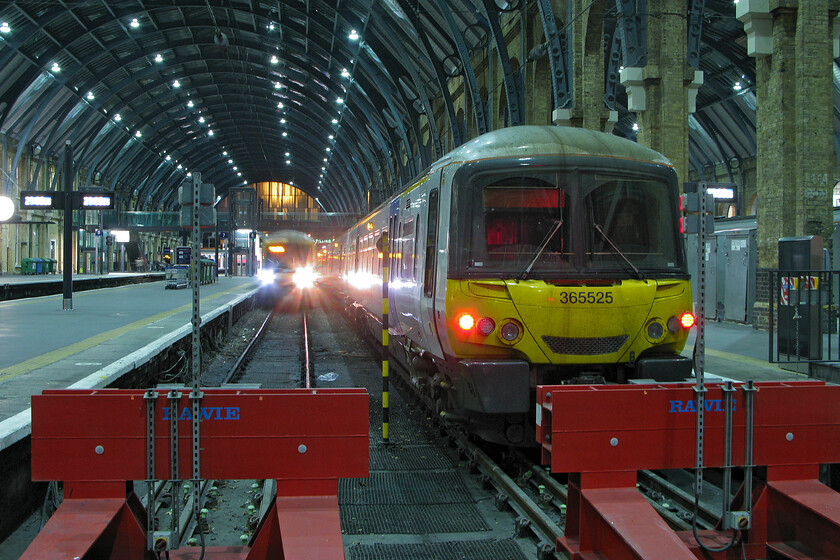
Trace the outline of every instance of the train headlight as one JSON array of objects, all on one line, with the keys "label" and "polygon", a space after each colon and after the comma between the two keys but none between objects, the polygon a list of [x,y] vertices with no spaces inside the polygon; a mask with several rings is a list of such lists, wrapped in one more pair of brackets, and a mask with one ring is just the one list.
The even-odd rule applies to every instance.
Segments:
[{"label": "train headlight", "polygon": [[648,339],[652,341],[657,341],[661,339],[664,335],[664,327],[662,323],[657,320],[653,320],[647,325],[646,332]]},{"label": "train headlight", "polygon": [[481,335],[486,336],[490,335],[494,331],[495,327],[495,323],[492,318],[487,317],[483,317],[478,321],[477,326],[477,330]]},{"label": "train headlight", "polygon": [[292,280],[296,287],[300,289],[307,289],[314,286],[318,278],[317,273],[309,267],[298,268],[293,275]]},{"label": "train headlight", "polygon": [[273,270],[265,269],[261,269],[258,274],[259,279],[262,285],[268,285],[274,283],[275,279],[275,273]]},{"label": "train headlight", "polygon": [[499,336],[504,343],[509,344],[513,344],[517,342],[521,339],[523,332],[521,325],[516,321],[512,319],[505,319],[503,322],[499,330]]}]

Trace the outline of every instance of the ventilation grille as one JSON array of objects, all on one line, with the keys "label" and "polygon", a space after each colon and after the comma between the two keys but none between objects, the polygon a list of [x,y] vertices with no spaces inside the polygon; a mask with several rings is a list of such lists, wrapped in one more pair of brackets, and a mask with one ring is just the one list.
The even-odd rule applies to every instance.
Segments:
[{"label": "ventilation grille", "polygon": [[628,334],[619,336],[609,337],[581,338],[567,337],[542,336],[542,338],[551,351],[558,354],[577,355],[597,355],[608,354],[616,352],[624,345],[628,338]]}]

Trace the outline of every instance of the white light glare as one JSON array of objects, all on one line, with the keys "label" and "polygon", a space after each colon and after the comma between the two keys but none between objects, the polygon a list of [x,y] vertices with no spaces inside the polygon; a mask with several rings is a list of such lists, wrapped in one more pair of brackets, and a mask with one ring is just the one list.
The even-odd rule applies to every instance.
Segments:
[{"label": "white light glare", "polygon": [[291,164],[291,161],[290,160],[286,160],[286,164],[289,165]]},{"label": "white light glare", "polygon": [[2,22],[2,24],[0,24],[0,33],[8,34],[11,30],[10,26],[9,26],[8,22]]},{"label": "white light glare", "polygon": [[634,123],[632,128],[634,131],[638,131],[639,130],[639,126],[638,123]]},{"label": "white light glare", "polygon": [[56,73],[61,71],[61,69],[58,63],[56,62],[54,62],[51,68],[52,72]]},{"label": "white light glare", "polygon": [[[14,201],[9,197],[0,195],[0,222],[4,222],[11,218],[14,214],[15,210]],[[0,27],[0,31],[2,31],[2,27]],[[3,25],[8,26],[4,23]]]},{"label": "white light glare", "polygon": [[180,164],[178,164],[177,169],[183,169],[183,166]]},{"label": "white light glare", "polygon": [[275,82],[274,84],[274,88],[276,89],[280,89],[282,86],[280,82]]},{"label": "white light glare", "polygon": [[283,137],[287,137],[288,136],[287,132],[283,132],[282,135]]},{"label": "white light glare", "polygon": [[84,195],[82,201],[82,207],[106,207],[111,205],[111,198],[108,196]]},{"label": "white light glare", "polygon": [[214,135],[214,131],[212,129],[208,130],[208,136],[212,136]]},{"label": "white light glare", "polygon": [[273,31],[275,27],[275,26],[274,22],[272,22],[267,26],[268,28],[268,29]]},{"label": "white light glare", "polygon": [[155,58],[155,61],[159,63],[162,62],[163,62],[163,58],[161,54],[159,53],[158,53]]},{"label": "white light glare", "polygon": [[242,175],[240,171],[239,173],[238,171],[237,176],[241,177]]},{"label": "white light glare", "polygon": [[117,112],[114,116],[114,121],[116,122],[120,122],[122,119],[121,115],[118,113]]},{"label": "white light glare", "polygon": [[281,118],[280,121],[281,124],[285,124],[286,123],[286,119],[285,118]]},{"label": "white light glare", "polygon": [[343,104],[344,102],[343,98],[339,97],[336,100],[337,103],[339,104]]},{"label": "white light glare", "polygon": [[282,109],[283,107],[284,109],[284,104],[281,102],[278,103],[278,108]]},{"label": "white light glare", "polygon": [[233,160],[232,159],[228,159],[228,163],[231,164],[233,164]]},{"label": "white light glare", "polygon": [[191,100],[189,100],[187,104],[188,107],[192,108],[194,106],[194,102]]},{"label": "white light glare", "polygon": [[134,28],[138,28],[140,25],[137,18],[133,18],[130,24],[131,27]]},{"label": "white light glare", "polygon": [[733,89],[736,91],[740,91],[742,88],[743,87],[740,81],[738,81],[733,85]]},{"label": "white light glare", "polygon": [[237,165],[236,167],[235,165],[233,168],[234,171],[237,171],[238,169]]},{"label": "white light glare", "polygon": [[171,156],[169,155],[167,155],[165,159],[167,161],[171,161]]},{"label": "white light glare", "polygon": [[228,152],[227,151],[223,151],[222,155],[225,156],[229,155],[228,154]]},{"label": "white light glare", "polygon": [[350,34],[348,36],[349,39],[355,41],[359,39],[359,37],[360,37],[355,29],[352,29]]},{"label": "white light glare", "polygon": [[337,124],[338,122],[338,120],[334,118],[332,120],[332,124]]},{"label": "white light glare", "polygon": [[139,138],[143,135],[142,134],[139,130],[135,132],[135,137]]},{"label": "white light glare", "polygon": [[350,74],[347,68],[343,68],[341,72],[341,76],[344,78],[349,78],[350,76]]},{"label": "white light glare", "polygon": [[270,62],[273,64],[278,64],[279,61],[276,55],[272,55]]},{"label": "white light glare", "polygon": [[181,86],[181,85],[178,79],[174,80],[172,84],[174,88],[180,88]]},{"label": "white light glare", "polygon": [[332,140],[333,138],[334,140],[334,134],[333,136],[332,134],[328,136],[328,139]]},{"label": "white light glare", "polygon": [[200,123],[204,123],[205,121],[204,117],[199,117],[198,122]]},{"label": "white light glare", "polygon": [[290,152],[285,152],[285,156],[288,157],[290,156]]},{"label": "white light glare", "polygon": [[90,100],[94,100],[95,98],[95,97],[92,91],[89,91],[86,96],[87,99]]}]

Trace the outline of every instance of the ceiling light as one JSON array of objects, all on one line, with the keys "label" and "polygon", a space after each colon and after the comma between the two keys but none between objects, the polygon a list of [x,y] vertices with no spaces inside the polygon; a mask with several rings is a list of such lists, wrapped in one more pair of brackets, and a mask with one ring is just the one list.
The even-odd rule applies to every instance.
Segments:
[{"label": "ceiling light", "polygon": [[740,91],[743,87],[740,81],[738,81],[733,85],[733,89],[736,91]]},{"label": "ceiling light", "polygon": [[212,136],[214,135],[214,131],[212,129],[208,130],[208,136]]},{"label": "ceiling light", "polygon": [[180,82],[177,79],[173,81],[172,85],[176,88],[180,88],[181,86]]},{"label": "ceiling light", "polygon": [[279,61],[276,55],[272,55],[270,62],[273,64],[278,64]]},{"label": "ceiling light", "polygon": [[328,162],[328,158],[324,158],[323,162],[324,160],[324,162]]},{"label": "ceiling light", "polygon": [[281,118],[280,121],[281,124],[285,124],[286,123],[286,119],[285,118]]},{"label": "ceiling light", "polygon": [[354,41],[359,39],[360,37],[355,29],[352,29],[350,34],[348,36],[349,39]]},{"label": "ceiling light", "polygon": [[286,164],[289,165],[291,164],[291,161],[290,160],[286,160]]},{"label": "ceiling light", "polygon": [[239,173],[238,171],[237,176],[240,176],[241,178],[242,175],[240,171]]},{"label": "ceiling light", "polygon": [[330,146],[329,148],[328,146],[326,149],[327,152],[330,152],[331,150]]},{"label": "ceiling light", "polygon": [[140,25],[137,18],[133,18],[131,22],[130,21],[130,26],[133,28],[138,28]]},{"label": "ceiling light", "polygon": [[247,179],[245,182],[244,180],[242,184],[244,185],[247,185]]},{"label": "ceiling light", "polygon": [[349,71],[345,68],[343,68],[341,72],[341,76],[344,78],[349,78],[350,76],[350,75]]},{"label": "ceiling light", "polygon": [[232,159],[228,159],[228,163],[231,164],[233,164],[233,160]]},{"label": "ceiling light", "polygon": [[4,33],[5,34],[10,32],[11,30],[10,26],[9,26],[8,22],[2,22],[2,24],[0,24],[0,33]]},{"label": "ceiling light", "polygon": [[338,122],[338,120],[334,118],[333,120],[332,118],[332,124],[337,124]]},{"label": "ceiling light", "polygon": [[283,107],[284,109],[284,105],[283,102],[279,102],[278,104],[278,108],[282,109]]},{"label": "ceiling light", "polygon": [[143,135],[142,134],[139,130],[135,132],[135,137],[139,138]]},{"label": "ceiling light", "polygon": [[274,88],[276,89],[280,89],[282,86],[280,82],[275,82],[274,84]]},{"label": "ceiling light", "polygon": [[194,106],[194,102],[191,100],[189,100],[187,104],[188,107],[192,108]]},{"label": "ceiling light", "polygon": [[322,171],[325,171],[325,167],[322,166],[321,170],[322,168]]},{"label": "ceiling light", "polygon": [[118,112],[114,117],[114,121],[119,122],[123,119],[122,118],[120,114]]},{"label": "ceiling light", "polygon": [[290,153],[289,152],[285,152],[285,156],[288,157],[290,156]]},{"label": "ceiling light", "polygon": [[238,170],[238,167],[237,166],[233,166],[233,170],[236,171]]},{"label": "ceiling light", "polygon": [[159,53],[158,53],[155,58],[155,61],[159,63],[162,62],[163,62],[163,58],[161,54]]},{"label": "ceiling light", "polygon": [[329,139],[331,140],[334,139],[334,135],[329,135],[328,138]]},{"label": "ceiling light", "polygon": [[288,133],[287,135],[287,132],[283,132],[282,135],[283,137],[287,137]]},{"label": "ceiling light", "polygon": [[269,22],[271,23],[267,26],[268,28],[268,29],[273,31],[275,26],[274,22]]},{"label": "ceiling light", "polygon": [[52,72],[54,72],[56,73],[61,71],[61,69],[58,63],[56,62],[54,62],[51,68]]},{"label": "ceiling light", "polygon": [[634,123],[632,127],[632,128],[634,131],[638,131],[639,130],[639,126],[638,123]]},{"label": "ceiling light", "polygon": [[205,121],[204,117],[199,117],[198,122],[200,123],[204,123]]},{"label": "ceiling light", "polygon": [[171,156],[169,155],[168,154],[165,158],[166,161],[171,161]]},{"label": "ceiling light", "polygon": [[228,152],[227,151],[223,151],[222,155],[225,156],[229,155],[228,154]]},{"label": "ceiling light", "polygon": [[184,167],[180,164],[178,164],[177,169],[179,169],[179,170],[183,168]]},{"label": "ceiling light", "polygon": [[343,98],[340,97],[336,99],[336,102],[339,104],[343,104],[344,102]]},{"label": "ceiling light", "polygon": [[191,172],[189,172],[185,175],[188,177],[191,177]]},{"label": "ceiling light", "polygon": [[89,91],[86,96],[87,99],[90,100],[94,100],[95,98],[95,97],[92,91]]}]

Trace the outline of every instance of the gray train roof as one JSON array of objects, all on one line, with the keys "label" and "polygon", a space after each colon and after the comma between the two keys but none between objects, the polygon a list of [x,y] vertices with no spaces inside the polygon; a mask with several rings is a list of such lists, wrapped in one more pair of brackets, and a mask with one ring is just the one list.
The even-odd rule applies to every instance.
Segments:
[{"label": "gray train roof", "polygon": [[[425,109],[448,90],[451,78],[463,79],[471,69],[470,53],[493,46],[492,26],[498,14],[523,9],[540,25],[535,1],[519,0],[98,0],[71,1],[10,0],[0,4],[0,51],[0,130],[38,154],[39,165],[60,157],[66,140],[72,142],[77,165],[85,172],[82,181],[115,190],[136,209],[173,209],[176,204],[175,190],[189,171],[199,171],[223,196],[230,188],[252,182],[274,180],[292,183],[316,198],[328,212],[365,212],[369,188],[388,195],[401,183],[418,174],[446,150],[447,142],[420,130],[429,117]],[[697,64],[705,73],[705,84],[699,90],[696,113],[690,117],[690,166],[699,172],[712,163],[736,161],[756,155],[754,60],[746,56],[744,26],[735,19],[732,0],[691,1],[693,21],[703,27]],[[612,100],[620,118],[615,133],[632,139],[635,115],[627,111],[624,87],[617,85]],[[617,11],[628,3],[601,1],[607,56],[615,46]]]}]

